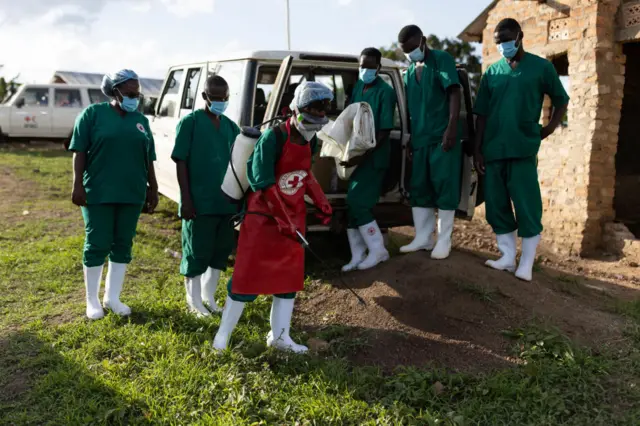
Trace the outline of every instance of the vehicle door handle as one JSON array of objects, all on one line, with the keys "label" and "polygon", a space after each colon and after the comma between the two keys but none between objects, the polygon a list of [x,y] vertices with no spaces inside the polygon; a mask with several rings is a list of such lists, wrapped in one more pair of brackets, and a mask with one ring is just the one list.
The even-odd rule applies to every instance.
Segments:
[{"label": "vehicle door handle", "polygon": [[42,115],[48,115],[48,112],[42,111],[39,113]]}]

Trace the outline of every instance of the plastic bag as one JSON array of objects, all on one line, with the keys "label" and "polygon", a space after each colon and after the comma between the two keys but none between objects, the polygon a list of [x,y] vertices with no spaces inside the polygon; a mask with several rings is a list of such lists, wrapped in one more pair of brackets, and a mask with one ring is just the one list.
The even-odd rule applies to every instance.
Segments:
[{"label": "plastic bag", "polygon": [[323,142],[320,157],[331,157],[335,159],[338,176],[343,180],[347,180],[355,170],[357,166],[346,168],[339,163],[346,162],[353,158],[364,154],[376,146],[374,117],[373,112],[369,104],[365,102],[349,105],[336,120],[327,124],[317,135]]}]

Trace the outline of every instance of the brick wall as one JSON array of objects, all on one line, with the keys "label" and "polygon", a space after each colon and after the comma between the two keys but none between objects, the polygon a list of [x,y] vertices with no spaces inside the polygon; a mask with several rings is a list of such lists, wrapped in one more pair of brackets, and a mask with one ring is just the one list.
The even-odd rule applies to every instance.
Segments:
[{"label": "brick wall", "polygon": [[[554,251],[577,255],[590,253],[601,244],[603,225],[614,218],[613,201],[615,182],[615,157],[624,83],[624,57],[620,43],[614,42],[617,27],[616,14],[621,0],[549,0],[544,4],[531,0],[501,0],[489,14],[487,25],[483,34],[483,60],[485,67],[501,58],[493,41],[493,33],[498,21],[511,16],[523,25],[525,50],[550,59],[559,55],[567,54],[569,62],[570,96],[568,127],[558,129],[555,134],[543,142],[539,155],[539,170],[544,210],[543,220],[545,228],[543,243]],[[548,121],[548,109],[543,115],[541,122]]]}]

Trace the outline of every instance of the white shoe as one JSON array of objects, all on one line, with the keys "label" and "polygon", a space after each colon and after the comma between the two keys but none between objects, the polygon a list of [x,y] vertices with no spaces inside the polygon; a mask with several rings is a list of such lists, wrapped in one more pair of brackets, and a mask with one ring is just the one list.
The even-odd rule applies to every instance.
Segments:
[{"label": "white shoe", "polygon": [[432,250],[435,244],[433,238],[433,234],[436,224],[435,209],[431,208],[426,208],[414,207],[412,210],[415,232],[414,240],[411,243],[400,248],[400,253],[406,253],[415,252],[421,250]]},{"label": "white shoe", "polygon": [[383,236],[376,222],[374,221],[369,224],[359,227],[359,231],[368,249],[368,254],[364,261],[359,264],[357,268],[360,270],[364,270],[372,268],[381,263],[389,260],[389,254],[384,245],[384,241]]},{"label": "white shoe", "polygon": [[304,353],[309,350],[306,346],[295,343],[290,336],[290,326],[295,299],[283,299],[274,296],[273,299],[270,318],[271,330],[267,337],[267,346],[273,347],[280,350],[291,351],[297,353]]},{"label": "white shoe", "polygon": [[127,265],[109,261],[104,294],[103,303],[104,308],[108,309],[118,315],[127,316],[131,314],[131,309],[120,301],[120,296],[123,286]]},{"label": "white shoe", "polygon": [[513,273],[516,269],[517,241],[517,231],[514,231],[508,234],[497,235],[497,246],[502,255],[501,259],[495,260],[486,260],[485,265],[497,270],[506,271]]},{"label": "white shoe", "polygon": [[206,309],[202,302],[201,293],[201,279],[202,275],[194,277],[185,277],[185,284],[186,298],[189,311],[199,317],[210,316],[210,312]]},{"label": "white shoe", "polygon": [[347,229],[347,234],[349,242],[352,257],[350,262],[342,267],[342,272],[349,272],[357,269],[358,265],[365,260],[367,247],[358,229]]},{"label": "white shoe", "polygon": [[83,267],[85,287],[86,291],[86,315],[89,319],[96,320],[104,317],[104,312],[99,299],[99,292],[103,268],[103,265],[95,267]]},{"label": "white shoe", "polygon": [[202,276],[202,300],[204,304],[208,306],[209,310],[218,313],[223,311],[217,304],[215,300],[215,294],[219,281],[221,271],[209,267],[206,272]]},{"label": "white shoe", "polygon": [[536,256],[537,247],[541,239],[541,235],[529,238],[522,238],[522,253],[519,265],[515,275],[521,280],[530,282],[532,279],[532,271]]},{"label": "white shoe", "polygon": [[439,260],[445,259],[449,257],[451,250],[451,242],[455,216],[455,210],[438,210],[438,236],[436,245],[431,254],[431,258]]},{"label": "white shoe", "polygon": [[235,328],[244,309],[245,303],[232,300],[230,297],[227,297],[219,327],[214,339],[213,346],[215,350],[226,350],[232,333]]}]

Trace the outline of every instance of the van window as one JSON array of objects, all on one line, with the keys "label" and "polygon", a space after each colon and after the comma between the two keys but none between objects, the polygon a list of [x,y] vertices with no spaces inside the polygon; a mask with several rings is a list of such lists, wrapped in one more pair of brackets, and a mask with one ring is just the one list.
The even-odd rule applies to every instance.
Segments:
[{"label": "van window", "polygon": [[90,102],[92,104],[99,103],[108,102],[111,100],[105,95],[104,95],[100,89],[88,89],[88,93]]},{"label": "van window", "polygon": [[160,104],[159,113],[160,116],[166,116],[173,117],[175,116],[175,112],[179,102],[179,96],[181,83],[184,70],[180,69],[171,72],[167,81],[162,99]]},{"label": "van window", "polygon": [[319,82],[332,89],[334,95],[334,99],[332,102],[332,111],[343,111],[345,108],[346,100],[345,89],[342,74],[330,74],[326,75],[322,74],[315,74],[315,81]]},{"label": "van window", "polygon": [[48,107],[49,103],[49,88],[28,88],[22,93],[21,98],[24,99],[24,106],[31,107]]},{"label": "van window", "polygon": [[57,89],[56,87],[54,96],[55,102],[55,107],[64,108],[82,108],[82,103],[80,90],[76,89]]},{"label": "van window", "polygon": [[229,87],[229,103],[225,115],[236,123],[240,121],[242,104],[243,101],[242,94],[246,61],[231,61],[227,62],[223,62],[219,64],[216,74],[225,79]]},{"label": "van window", "polygon": [[[183,112],[186,114],[192,111],[194,107],[197,94],[197,91],[201,74],[201,68],[193,68],[188,70],[186,82],[186,88],[184,92],[184,98],[181,106],[181,110],[182,110],[187,110]],[[182,111],[181,111],[181,115],[183,115]]]}]

